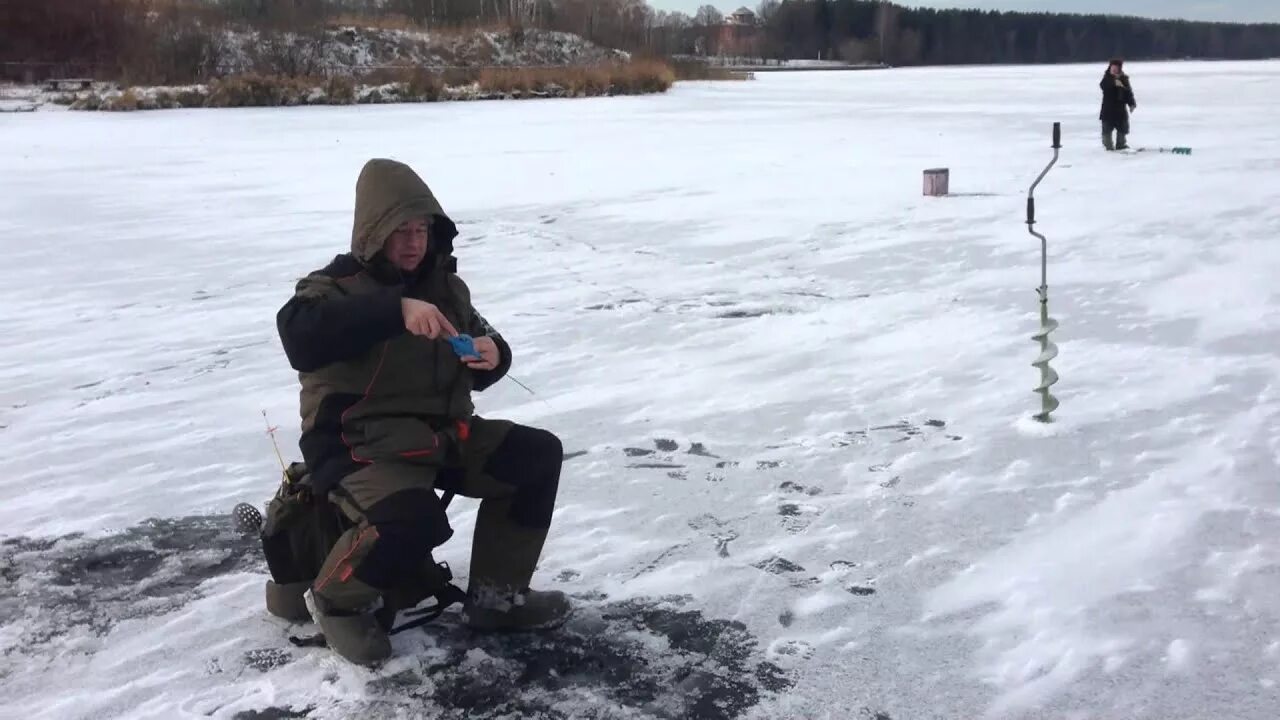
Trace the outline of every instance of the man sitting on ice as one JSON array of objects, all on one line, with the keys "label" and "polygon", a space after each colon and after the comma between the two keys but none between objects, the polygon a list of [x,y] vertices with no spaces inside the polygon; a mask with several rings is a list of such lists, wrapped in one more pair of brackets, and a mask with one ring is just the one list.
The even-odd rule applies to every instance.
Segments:
[{"label": "man sitting on ice", "polygon": [[[529,586],[552,520],[562,462],[562,444],[551,431],[475,416],[471,394],[499,382],[511,365],[511,348],[473,307],[468,287],[458,275],[452,243],[458,231],[423,180],[408,165],[377,158],[366,163],[357,181],[351,249],[298,282],[295,295],[278,311],[278,330],[290,365],[300,373],[302,429],[300,447],[318,494],[326,494],[352,523],[330,552],[310,590],[317,619],[331,647],[346,659],[363,664],[378,662],[392,653],[386,630],[372,614],[384,594],[413,588],[433,550],[453,535],[435,488],[481,499],[473,539],[465,615],[467,624],[478,630],[527,630],[557,627],[572,610],[564,593],[531,591]],[[450,341],[461,332],[473,336],[475,355],[460,356]]]}]

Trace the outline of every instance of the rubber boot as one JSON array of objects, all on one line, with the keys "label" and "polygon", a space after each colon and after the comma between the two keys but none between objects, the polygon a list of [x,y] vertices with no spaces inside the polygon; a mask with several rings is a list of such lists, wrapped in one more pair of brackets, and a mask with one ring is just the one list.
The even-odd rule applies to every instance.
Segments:
[{"label": "rubber boot", "polygon": [[376,604],[357,610],[348,610],[337,607],[312,590],[307,593],[309,607],[330,648],[343,658],[355,664],[368,666],[377,664],[391,656],[392,650],[387,631],[376,615],[380,605]]},{"label": "rubber boot", "polygon": [[566,595],[558,591],[535,591],[527,589],[511,595],[505,595],[495,592],[490,588],[480,588],[473,594],[469,592],[463,613],[465,625],[479,632],[528,632],[543,631],[557,628],[564,624],[572,614],[572,607]]},{"label": "rubber boot", "polygon": [[299,623],[310,622],[312,618],[306,602],[305,595],[311,584],[305,581],[285,584],[278,584],[269,579],[266,583],[265,594],[267,610],[273,615],[292,622]]},{"label": "rubber boot", "polygon": [[473,537],[469,586],[463,612],[464,622],[473,629],[483,631],[528,631],[549,629],[562,625],[571,613],[570,601],[562,592],[530,592],[529,586],[548,533],[547,529],[521,527],[509,519],[509,501],[502,499],[486,499],[481,505]]}]

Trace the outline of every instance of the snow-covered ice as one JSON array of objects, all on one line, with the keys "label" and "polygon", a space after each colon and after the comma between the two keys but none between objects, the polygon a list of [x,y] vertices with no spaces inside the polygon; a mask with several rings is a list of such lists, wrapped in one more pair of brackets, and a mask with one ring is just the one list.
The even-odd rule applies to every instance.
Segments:
[{"label": "snow-covered ice", "polygon": [[[417,166],[461,226],[459,261],[481,310],[515,346],[514,375],[538,394],[506,381],[478,397],[481,411],[554,429],[569,451],[556,521],[537,580],[595,603],[629,603],[636,641],[673,693],[641,706],[608,694],[609,683],[539,691],[549,717],[731,717],[727,707],[680,705],[710,681],[679,680],[703,655],[749,675],[733,646],[760,662],[760,680],[733,678],[743,714],[761,718],[1272,718],[1280,704],[1280,266],[1280,63],[1135,63],[1134,146],[1193,146],[1193,155],[1103,153],[1097,119],[1099,65],[761,74],[751,83],[683,83],[663,96],[504,103],[0,116],[0,239],[8,265],[0,289],[0,588],[0,689],[14,718],[232,716],[274,706],[317,717],[483,714],[477,699],[427,672],[448,650],[423,633],[395,637],[399,656],[381,671],[356,670],[323,650],[294,648],[261,606],[262,564],[223,540],[235,502],[264,503],[279,476],[262,411],[296,458],[296,380],[279,347],[273,316],[297,277],[346,248],[355,175],[366,158],[391,155]],[[1056,424],[1033,423],[1039,247],[1024,225],[1025,189],[1049,160],[1052,122],[1064,123],[1062,159],[1037,190],[1037,229],[1049,236],[1049,313],[1060,321]],[[648,603],[668,603],[672,617],[722,632],[714,653],[658,632]],[[438,553],[464,578],[475,503],[460,499],[451,507],[456,537]],[[492,644],[454,658],[474,672],[512,672],[513,657]],[[922,169],[950,167],[952,198],[921,197]]]}]

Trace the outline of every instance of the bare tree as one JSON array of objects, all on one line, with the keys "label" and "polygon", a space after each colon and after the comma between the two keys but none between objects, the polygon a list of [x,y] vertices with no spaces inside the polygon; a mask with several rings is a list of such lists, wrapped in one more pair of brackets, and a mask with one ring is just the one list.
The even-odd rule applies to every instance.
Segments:
[{"label": "bare tree", "polygon": [[707,27],[721,25],[724,21],[724,14],[714,6],[710,5],[703,5],[697,11],[694,17],[694,24],[700,26]]}]

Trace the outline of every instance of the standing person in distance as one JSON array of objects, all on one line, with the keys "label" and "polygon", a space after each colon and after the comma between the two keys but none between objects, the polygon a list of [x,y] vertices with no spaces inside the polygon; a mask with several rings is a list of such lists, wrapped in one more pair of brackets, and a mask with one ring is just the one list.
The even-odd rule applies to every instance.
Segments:
[{"label": "standing person in distance", "polygon": [[[1117,58],[1112,60],[1100,83],[1102,98],[1100,116],[1103,144],[1107,151],[1128,149],[1127,136],[1130,131],[1129,113],[1135,110],[1137,105],[1130,78],[1123,70],[1123,60]],[[1114,133],[1116,140],[1111,139]]]}]

